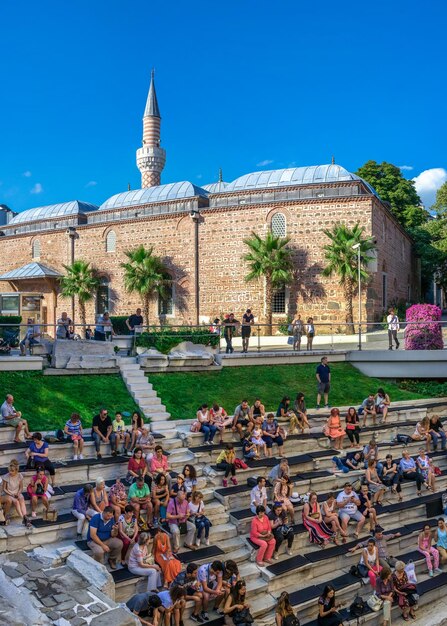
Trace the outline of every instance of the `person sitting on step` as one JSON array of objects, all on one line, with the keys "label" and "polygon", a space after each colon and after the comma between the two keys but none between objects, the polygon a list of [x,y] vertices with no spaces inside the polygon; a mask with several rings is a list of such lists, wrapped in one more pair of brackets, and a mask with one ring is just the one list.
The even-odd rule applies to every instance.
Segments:
[{"label": "person sitting on step", "polygon": [[89,522],[87,537],[87,542],[88,546],[93,553],[93,558],[98,562],[103,563],[105,554],[107,554],[110,568],[114,570],[117,565],[117,561],[120,557],[121,552],[123,545],[122,541],[118,538],[118,526],[114,520],[114,511],[112,507],[106,506],[103,511],[94,515]]},{"label": "person sitting on step", "polygon": [[173,626],[183,626],[183,615],[186,605],[186,591],[183,587],[177,586],[173,586],[169,589],[158,593],[158,596],[163,604],[160,608],[160,612],[164,615],[164,624],[173,624]]},{"label": "person sitting on step", "polygon": [[236,477],[235,479],[236,472],[235,459],[236,457],[233,444],[230,443],[221,451],[216,460],[216,468],[219,470],[223,470],[225,473],[222,484],[224,488],[228,486],[228,477],[231,473],[231,481],[234,485],[238,485]]},{"label": "person sitting on step", "polygon": [[139,476],[134,483],[130,486],[128,494],[129,503],[134,507],[136,516],[139,519],[142,512],[145,512],[147,524],[151,526],[153,522],[153,509],[151,500],[150,489],[142,476]]},{"label": "person sitting on step", "polygon": [[80,417],[78,413],[72,413],[70,418],[65,424],[64,429],[64,433],[69,441],[73,442],[73,460],[83,460],[83,454],[84,442],[82,425]]},{"label": "person sitting on step", "polygon": [[71,511],[72,515],[77,519],[77,535],[78,539],[82,538],[84,526],[86,521],[88,521],[98,512],[90,506],[90,496],[93,490],[93,486],[90,484],[86,484],[75,493]]},{"label": "person sitting on step", "polygon": [[101,443],[110,444],[110,438],[113,428],[111,419],[106,408],[101,408],[98,414],[94,416],[92,423],[92,435],[95,445],[98,460],[102,458],[101,451]]},{"label": "person sitting on step", "polygon": [[0,410],[1,414],[1,424],[15,428],[15,432],[14,443],[21,443],[26,439],[31,439],[31,434],[29,430],[28,423],[22,416],[21,412],[16,410],[13,404],[14,398],[12,394],[7,394],[5,400],[1,406]]},{"label": "person sitting on step", "polygon": [[30,498],[31,502],[32,517],[35,519],[38,502],[40,498],[44,507],[48,512],[49,506],[49,498],[52,496],[47,492],[48,486],[48,479],[46,478],[44,468],[41,466],[37,466],[35,475],[31,479],[27,487],[27,492]]},{"label": "person sitting on step", "polygon": [[147,577],[147,592],[156,591],[158,587],[161,587],[161,569],[159,565],[155,564],[149,545],[151,541],[151,534],[144,532],[139,534],[138,539],[131,550],[128,559],[128,568],[130,572],[136,576],[143,577]]},{"label": "person sitting on step", "polygon": [[130,436],[126,429],[126,425],[123,419],[121,412],[115,412],[115,418],[112,423],[112,432],[110,436],[110,440],[112,452],[112,456],[115,456],[119,454],[119,449],[121,444],[121,454],[125,455],[129,445],[130,440]]},{"label": "person sitting on step", "polygon": [[221,561],[217,560],[199,566],[197,577],[202,589],[203,599],[203,612],[201,615],[204,620],[208,621],[209,617],[207,612],[209,603],[212,599],[214,602],[214,607],[218,608],[221,603],[224,599],[223,578],[223,565]]},{"label": "person sitting on step", "polygon": [[161,601],[156,593],[150,593],[138,593],[134,595],[127,601],[126,605],[129,610],[138,617],[142,626],[156,626],[159,622],[159,609],[161,605]]},{"label": "person sitting on step", "polygon": [[154,451],[155,453],[150,462],[149,471],[151,478],[153,478],[160,473],[163,473],[166,477],[169,487],[171,486],[170,468],[167,455],[165,454],[161,445],[156,445]]},{"label": "person sitting on step", "polygon": [[194,609],[190,617],[195,623],[202,623],[206,621],[204,618],[203,603],[203,594],[200,583],[197,578],[198,574],[198,565],[195,563],[188,563],[185,570],[180,572],[173,581],[172,586],[180,586],[184,588],[186,592],[185,598],[186,602],[190,601],[194,603]]}]

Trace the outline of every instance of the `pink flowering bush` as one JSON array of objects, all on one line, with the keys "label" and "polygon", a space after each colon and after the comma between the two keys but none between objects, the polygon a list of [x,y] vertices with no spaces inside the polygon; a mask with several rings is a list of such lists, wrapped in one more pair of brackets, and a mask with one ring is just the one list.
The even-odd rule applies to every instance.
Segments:
[{"label": "pink flowering bush", "polygon": [[443,346],[442,328],[440,323],[442,311],[438,306],[429,304],[418,304],[410,307],[406,312],[406,321],[411,323],[406,325],[405,334],[405,350],[422,350],[426,349],[431,350],[443,349],[444,345]]}]

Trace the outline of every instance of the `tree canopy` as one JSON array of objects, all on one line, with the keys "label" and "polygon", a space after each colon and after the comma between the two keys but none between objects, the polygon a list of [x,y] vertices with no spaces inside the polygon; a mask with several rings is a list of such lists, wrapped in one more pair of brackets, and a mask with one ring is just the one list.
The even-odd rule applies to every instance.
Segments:
[{"label": "tree canopy", "polygon": [[353,317],[353,303],[354,291],[358,284],[358,249],[353,249],[354,245],[360,245],[360,271],[362,284],[366,285],[369,278],[368,264],[374,257],[375,243],[369,239],[364,237],[364,228],[357,224],[352,228],[343,223],[335,223],[331,230],[324,230],[324,234],[329,238],[330,242],[324,246],[324,256],[327,263],[323,271],[323,276],[337,275],[343,288],[346,305],[346,321],[348,329],[352,331]]},{"label": "tree canopy", "polygon": [[86,316],[85,303],[92,299],[99,285],[99,281],[94,270],[89,263],[82,260],[75,260],[72,264],[63,266],[67,273],[60,279],[61,293],[64,297],[77,297],[79,305],[81,322],[85,327],[86,321]]},{"label": "tree canopy", "polygon": [[374,160],[370,160],[360,167],[356,173],[373,187],[382,199],[390,204],[391,210],[401,224],[406,228],[416,228],[425,222],[428,218],[429,214],[422,206],[421,200],[417,193],[414,182],[405,178],[400,168],[390,163],[386,162],[378,163]]},{"label": "tree canopy", "polygon": [[442,186],[437,190],[436,196],[436,200],[434,204],[430,209],[435,212],[438,216],[443,216],[447,215],[447,182],[444,182]]}]

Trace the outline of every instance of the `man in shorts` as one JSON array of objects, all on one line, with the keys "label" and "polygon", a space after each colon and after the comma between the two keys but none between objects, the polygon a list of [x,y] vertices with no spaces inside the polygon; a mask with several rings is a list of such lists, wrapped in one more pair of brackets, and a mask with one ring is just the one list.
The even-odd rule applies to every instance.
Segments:
[{"label": "man in shorts", "polygon": [[242,321],[241,333],[242,337],[242,353],[247,353],[248,351],[249,340],[251,333],[251,327],[254,323],[254,317],[251,311],[251,309],[247,309],[243,316]]},{"label": "man in shorts", "polygon": [[0,411],[1,415],[0,420],[2,424],[15,428],[15,435],[14,442],[21,443],[23,435],[26,439],[31,439],[31,434],[28,425],[27,420],[23,419],[20,411],[17,411],[13,405],[14,399],[11,394],[7,394],[4,402],[1,406]]},{"label": "man in shorts", "polygon": [[254,428],[254,423],[250,417],[250,407],[248,401],[245,399],[235,408],[232,426],[232,431],[235,432],[237,431],[242,440],[244,433],[244,427],[249,434]]},{"label": "man in shorts", "polygon": [[328,365],[328,361],[327,357],[322,357],[321,361],[316,370],[317,388],[317,403],[316,410],[320,409],[321,396],[324,396],[325,408],[329,409],[330,406],[328,402],[328,398],[330,390],[331,376],[330,368]]},{"label": "man in shorts", "polygon": [[358,509],[361,503],[357,495],[353,490],[351,483],[345,483],[344,488],[337,497],[336,503],[343,532],[347,532],[349,521],[352,519],[358,523],[354,535],[357,539],[362,528],[366,521],[366,518]]},{"label": "man in shorts", "polygon": [[363,420],[362,427],[366,427],[366,420],[368,416],[371,416],[373,420],[373,425],[377,424],[376,423],[376,416],[377,416],[375,404],[375,395],[370,393],[366,399],[362,403],[358,411],[358,416],[363,415]]}]

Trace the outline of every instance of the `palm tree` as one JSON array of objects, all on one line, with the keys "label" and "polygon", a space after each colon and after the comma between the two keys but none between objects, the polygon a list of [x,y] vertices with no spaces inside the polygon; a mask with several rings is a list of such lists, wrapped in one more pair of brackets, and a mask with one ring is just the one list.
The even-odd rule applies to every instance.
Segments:
[{"label": "palm tree", "polygon": [[86,316],[85,303],[93,298],[99,285],[99,280],[95,274],[95,270],[91,267],[89,263],[82,260],[76,260],[70,266],[64,265],[67,274],[60,279],[61,289],[61,294],[65,297],[77,297],[79,305],[80,319],[85,333],[86,321]]},{"label": "palm tree", "polygon": [[157,296],[161,298],[166,298],[167,294],[167,287],[173,283],[169,275],[167,269],[161,258],[153,253],[153,247],[145,248],[142,244],[135,249],[125,252],[128,259],[127,263],[121,263],[121,266],[124,270],[124,281],[125,287],[128,292],[137,292],[142,296],[144,304],[143,306],[146,319],[146,324],[149,324],[149,309],[150,301]]},{"label": "palm tree", "polygon": [[347,333],[354,334],[353,317],[353,299],[358,283],[358,250],[352,248],[356,244],[360,244],[361,283],[365,285],[369,278],[368,264],[374,257],[370,253],[376,250],[375,243],[370,239],[364,237],[364,228],[357,223],[352,229],[342,223],[335,223],[331,230],[323,230],[324,234],[330,239],[330,243],[324,246],[326,265],[322,273],[326,276],[338,275],[340,284],[343,288],[346,307],[346,315]]},{"label": "palm tree", "polygon": [[249,238],[244,240],[244,244],[250,249],[247,253],[243,255],[243,259],[248,263],[249,271],[244,279],[249,282],[264,277],[265,281],[265,315],[268,326],[268,333],[271,334],[272,330],[272,307],[273,291],[291,283],[292,279],[292,271],[293,267],[291,250],[287,246],[291,238],[275,236],[270,229],[266,234],[264,238],[253,232]]}]

